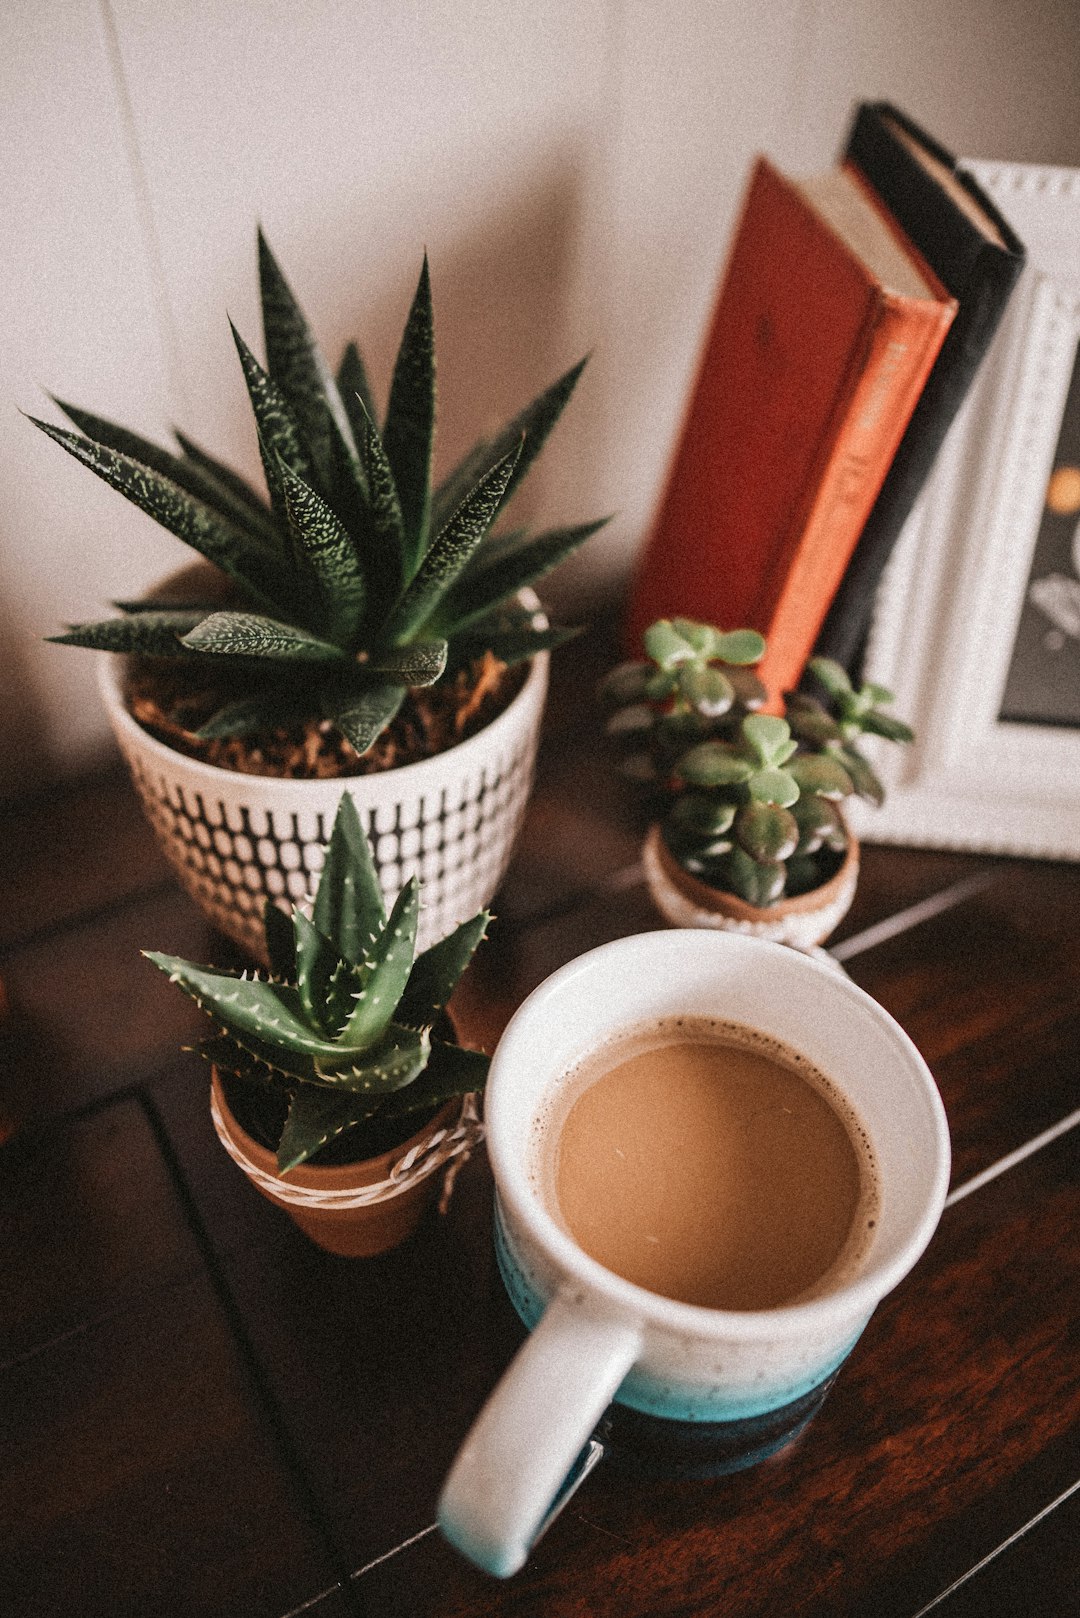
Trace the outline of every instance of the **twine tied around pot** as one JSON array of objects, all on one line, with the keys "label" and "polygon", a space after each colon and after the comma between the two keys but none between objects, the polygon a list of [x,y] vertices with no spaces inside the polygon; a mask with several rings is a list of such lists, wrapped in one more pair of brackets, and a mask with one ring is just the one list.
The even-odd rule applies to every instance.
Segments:
[{"label": "twine tied around pot", "polygon": [[386,1178],[366,1186],[344,1189],[321,1188],[299,1185],[277,1175],[266,1172],[251,1161],[232,1140],[226,1128],[216,1096],[211,1095],[211,1116],[218,1138],[230,1156],[258,1188],[280,1202],[301,1208],[350,1209],[390,1200],[445,1166],[445,1176],[439,1203],[439,1214],[446,1213],[456,1177],[484,1135],[475,1093],[464,1095],[456,1123],[433,1132],[394,1161]]}]

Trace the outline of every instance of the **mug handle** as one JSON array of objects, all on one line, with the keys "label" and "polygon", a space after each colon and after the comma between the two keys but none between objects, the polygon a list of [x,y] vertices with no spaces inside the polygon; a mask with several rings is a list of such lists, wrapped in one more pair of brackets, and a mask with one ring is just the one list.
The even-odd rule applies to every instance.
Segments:
[{"label": "mug handle", "polygon": [[439,1503],[439,1525],[449,1541],[480,1568],[503,1578],[519,1571],[534,1543],[604,1453],[590,1434],[641,1350],[640,1325],[601,1311],[574,1287],[559,1291],[493,1391],[461,1447],[445,1483]]}]

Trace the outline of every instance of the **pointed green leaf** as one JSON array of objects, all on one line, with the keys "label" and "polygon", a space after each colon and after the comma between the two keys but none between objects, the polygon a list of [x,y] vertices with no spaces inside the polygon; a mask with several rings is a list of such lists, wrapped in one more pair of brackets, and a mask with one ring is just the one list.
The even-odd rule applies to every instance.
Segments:
[{"label": "pointed green leaf", "polygon": [[503,504],[510,499],[536,458],[566,405],[586,363],[584,358],[523,410],[491,441],[480,441],[440,486],[434,498],[432,526],[437,531],[441,529],[486,468],[502,460],[517,446],[521,444],[521,452],[503,495]]},{"label": "pointed green leaf", "polygon": [[183,644],[191,649],[225,655],[323,663],[343,661],[344,655],[339,648],[300,628],[257,614],[222,610],[206,617],[184,637]]},{"label": "pointed green leaf", "polygon": [[409,977],[413,963],[419,906],[419,889],[415,878],[410,878],[400,893],[386,923],[364,961],[364,965],[370,967],[365,983],[356,996],[354,1006],[338,1040],[343,1047],[369,1046],[379,1040],[395,1014]]},{"label": "pointed green leaf", "polygon": [[272,547],[277,543],[271,515],[264,505],[240,498],[228,487],[196,461],[183,459],[138,434],[53,396],[56,404],[89,439],[128,457],[163,476],[243,530]]},{"label": "pointed green leaf", "polygon": [[490,913],[484,911],[457,927],[451,934],[419,956],[414,963],[396,1013],[396,1019],[404,1024],[423,1026],[433,1022],[437,1013],[445,1008],[456,985],[484,936],[491,919]]},{"label": "pointed green leaf", "polygon": [[315,468],[296,415],[281,389],[261,366],[233,325],[232,333],[239,356],[258,431],[259,448],[272,506],[281,524],[287,527],[288,518],[279,467],[283,464],[296,475],[309,483],[315,479]]},{"label": "pointed green leaf", "polygon": [[358,1049],[339,1045],[337,1057],[317,1057],[315,1064],[319,1082],[345,1090],[371,1095],[386,1095],[411,1083],[424,1068],[430,1052],[430,1031],[405,1028],[392,1022],[378,1042]]},{"label": "pointed green leaf", "polygon": [[278,1172],[283,1176],[310,1159],[328,1143],[371,1116],[376,1105],[369,1095],[326,1088],[313,1084],[300,1084],[293,1092],[285,1125],[278,1144],[276,1158]]},{"label": "pointed green leaf", "polygon": [[276,593],[282,591],[281,577],[260,545],[251,535],[158,473],[123,454],[32,417],[31,421],[75,458],[148,515],[225,572],[254,604],[274,611]]},{"label": "pointed green leaf", "polygon": [[252,1035],[273,1047],[315,1056],[335,1054],[335,1046],[312,1031],[288,1004],[289,994],[279,986],[254,978],[238,977],[197,966],[179,958],[152,952],[143,953],[196,1001],[199,1006],[231,1033]]},{"label": "pointed green leaf", "polygon": [[362,826],[356,804],[347,789],[339,801],[312,912],[313,924],[332,941],[338,953],[346,961],[359,966],[384,925],[386,917],[382,893],[369,843]]},{"label": "pointed green leaf", "polygon": [[404,644],[420,630],[457,577],[480,542],[497,511],[520,452],[520,447],[488,471],[431,543],[414,578],[402,594],[385,627],[385,638],[392,644]]},{"label": "pointed green leaf", "polygon": [[379,1119],[404,1118],[433,1110],[452,1098],[483,1090],[487,1080],[490,1058],[481,1052],[433,1040],[429,1061],[422,1073],[410,1084],[394,1092],[380,1106],[378,1114]]},{"label": "pointed green leaf", "polygon": [[262,312],[268,371],[290,404],[325,485],[332,484],[335,467],[334,438],[339,435],[347,448],[356,454],[351,425],[333,377],[302,312],[260,229],[257,235]]},{"label": "pointed green leaf", "polygon": [[337,726],[359,755],[365,753],[394,719],[406,696],[406,687],[398,682],[383,681],[364,685],[331,684],[320,694],[323,714]]},{"label": "pointed green leaf", "polygon": [[554,650],[574,639],[582,632],[581,627],[550,626],[542,629],[526,627],[483,630],[478,622],[462,636],[455,638],[451,646],[450,662],[454,665],[480,657],[489,651],[498,660],[509,667],[531,659],[540,652]]},{"label": "pointed green leaf", "polygon": [[264,911],[264,931],[269,962],[272,975],[282,981],[294,982],[296,971],[296,954],[294,929],[291,916],[271,900],[267,899]]},{"label": "pointed green leaf", "polygon": [[336,947],[308,918],[300,908],[293,911],[293,923],[296,945],[296,984],[307,1020],[311,1026],[320,1030],[328,1039],[334,1039],[341,1033],[341,1022],[335,1023],[328,1013],[330,981],[340,963]]},{"label": "pointed green leaf", "polygon": [[[283,690],[276,681],[267,685],[264,665],[260,672],[261,689],[256,694],[244,696],[222,704],[194,733],[203,740],[249,735],[262,731],[271,731],[281,726],[302,722],[310,710],[309,703],[304,700],[305,688]],[[286,660],[280,665],[283,670],[293,670],[295,665]]]},{"label": "pointed green leaf", "polygon": [[366,581],[352,540],[339,518],[316,491],[282,464],[279,469],[288,518],[297,554],[301,555],[315,577],[322,604],[322,616],[327,637],[337,645],[348,648],[354,644],[362,620],[367,597]]},{"label": "pointed green leaf", "polygon": [[90,624],[74,626],[64,633],[46,638],[55,643],[77,646],[112,652],[159,657],[182,657],[192,655],[180,638],[195,628],[205,615],[202,611],[185,612],[171,610],[149,611]]},{"label": "pointed green leaf", "polygon": [[372,590],[372,620],[380,634],[389,608],[407,578],[404,522],[392,471],[373,421],[365,415],[362,424],[361,454],[368,491],[368,525],[362,559]]},{"label": "pointed green leaf", "polygon": [[[363,360],[357,344],[351,341],[345,347],[337,374],[337,386],[352,427],[354,440],[358,447],[362,443],[364,414],[374,423],[377,419],[377,413]],[[358,400],[363,410],[355,408]]]},{"label": "pointed green leaf", "polygon": [[365,666],[373,672],[386,675],[410,687],[433,684],[442,674],[446,667],[449,647],[444,639],[415,640],[406,646],[371,654]]},{"label": "pointed green leaf", "polygon": [[874,709],[865,714],[862,719],[862,729],[867,732],[878,735],[895,742],[908,743],[914,740],[914,731],[903,721]]},{"label": "pointed green leaf", "polygon": [[523,587],[539,580],[576,552],[579,547],[611,519],[604,518],[585,524],[551,530],[526,540],[512,549],[500,548],[497,553],[487,554],[485,547],[479,548],[466,569],[441,603],[433,621],[446,634],[456,634]]},{"label": "pointed green leaf", "polygon": [[412,577],[426,548],[431,502],[431,473],[435,417],[435,366],[433,320],[428,263],[426,254],[394,368],[382,440],[399,498],[404,527],[406,576]]}]

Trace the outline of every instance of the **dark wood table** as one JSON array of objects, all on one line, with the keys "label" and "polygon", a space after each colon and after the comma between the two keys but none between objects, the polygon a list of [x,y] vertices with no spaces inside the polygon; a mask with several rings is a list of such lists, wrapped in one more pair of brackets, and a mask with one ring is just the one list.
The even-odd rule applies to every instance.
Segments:
[{"label": "dark wood table", "polygon": [[[1077,1350],[1080,1200],[1080,867],[870,847],[854,909],[834,942],[847,969],[913,1036],[939,1081],[954,1134],[954,1190],[933,1245],[907,1281],[880,1307],[817,1419],[793,1449],[752,1471],[706,1484],[629,1481],[606,1463],[590,1478],[514,1580],[500,1584],[465,1565],[432,1528],[436,1493],[463,1434],[521,1337],[490,1255],[490,1177],[482,1152],[464,1170],[447,1216],[433,1215],[413,1242],[379,1261],[324,1256],[248,1186],[211,1133],[205,1067],[180,1047],[202,1031],[200,1014],[137,953],[147,946],[206,961],[235,959],[175,886],[118,769],[0,811],[0,971],[11,1005],[0,1038],[0,1286],[0,1610],[14,1618],[408,1615],[579,1615],[864,1614],[871,1618],[1080,1612],[1080,1355]],[[489,1046],[523,995],[566,959],[615,936],[658,926],[637,872],[641,813],[609,768],[591,706],[589,653],[563,652],[533,802],[491,939],[463,985],[458,1010],[473,1041]]]}]

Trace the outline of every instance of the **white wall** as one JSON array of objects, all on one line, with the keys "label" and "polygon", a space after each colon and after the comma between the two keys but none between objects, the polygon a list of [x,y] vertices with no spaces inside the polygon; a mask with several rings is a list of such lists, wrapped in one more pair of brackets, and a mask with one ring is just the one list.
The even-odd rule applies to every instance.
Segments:
[{"label": "white wall", "polygon": [[588,348],[594,357],[569,414],[522,496],[531,511],[549,521],[616,510],[619,518],[553,586],[561,604],[585,606],[617,587],[643,534],[668,455],[749,160],[761,148],[795,172],[833,160],[856,98],[888,95],[964,154],[1080,165],[1080,7],[1071,0],[891,0],[667,0],[117,0],[12,0],[0,10],[0,297],[5,316],[0,332],[0,795],[93,760],[104,740],[89,654],[42,644],[41,636],[145,585],[187,553],[30,427],[17,410],[54,414],[42,388],[155,435],[174,423],[253,474],[257,460],[225,313],[257,342],[254,225],[260,220],[332,357],[347,337],[359,336],[376,378],[384,384],[425,245],[431,257],[440,362],[441,461],[529,397]]}]

